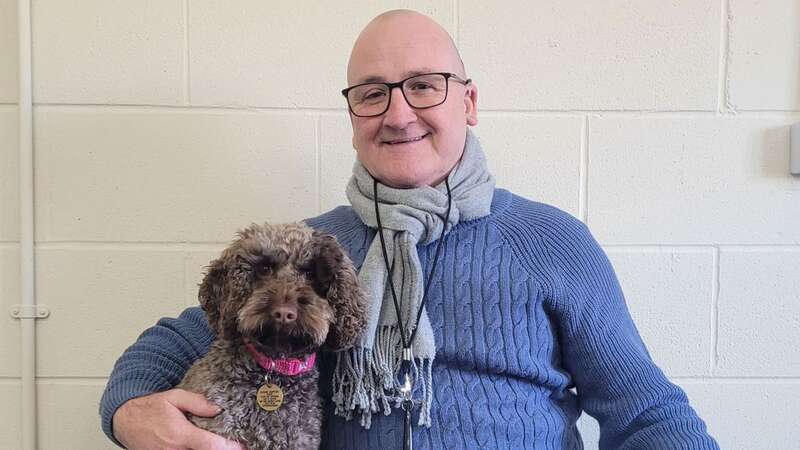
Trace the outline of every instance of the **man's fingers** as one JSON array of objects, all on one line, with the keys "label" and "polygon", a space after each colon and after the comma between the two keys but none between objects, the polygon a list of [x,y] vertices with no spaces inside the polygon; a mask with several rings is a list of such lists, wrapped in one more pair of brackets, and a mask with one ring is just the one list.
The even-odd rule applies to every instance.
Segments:
[{"label": "man's fingers", "polygon": [[200,417],[213,417],[220,413],[221,409],[217,406],[207,400],[203,395],[179,389],[173,389],[167,398],[170,403],[182,411],[187,412]]},{"label": "man's fingers", "polygon": [[190,429],[184,430],[184,444],[193,450],[245,450],[239,444],[207,431],[191,426]]}]

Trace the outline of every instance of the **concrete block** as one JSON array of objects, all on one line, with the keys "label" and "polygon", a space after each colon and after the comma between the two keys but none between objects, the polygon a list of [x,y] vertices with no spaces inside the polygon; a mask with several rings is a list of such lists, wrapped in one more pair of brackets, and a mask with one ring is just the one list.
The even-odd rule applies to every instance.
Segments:
[{"label": "concrete block", "polygon": [[459,1],[459,43],[468,74],[481,89],[480,98],[484,108],[536,110],[604,109],[641,110],[715,110],[717,102],[720,7],[718,2],[693,0],[620,2],[610,1],[588,2],[577,0],[532,3],[518,0],[498,4],[476,0]]},{"label": "concrete block", "polygon": [[38,449],[45,450],[81,449],[104,450],[113,450],[118,448],[101,432],[97,409],[104,388],[105,380],[97,381],[88,381],[41,381],[38,386],[39,390],[37,399],[39,416],[38,433]]},{"label": "concrete block", "polygon": [[20,321],[9,316],[13,306],[21,303],[19,260],[19,244],[0,244],[0,362],[0,377],[21,377],[21,330]]},{"label": "concrete block", "polygon": [[685,390],[692,405],[706,423],[710,433],[718,442],[721,448],[729,450],[780,449],[784,450],[795,449],[800,441],[800,430],[796,425],[800,412],[800,395],[797,381],[752,381],[685,381],[680,383]]},{"label": "concrete block", "polygon": [[101,377],[110,374],[114,362],[139,334],[163,316],[175,316],[183,310],[184,296],[184,273],[183,258],[181,252],[151,248],[123,249],[105,246],[96,248],[75,248],[41,249],[37,251],[37,298],[50,309],[50,317],[37,323],[37,376],[84,377]]},{"label": "concrete block", "polygon": [[731,0],[729,25],[730,43],[728,70],[729,102],[733,108],[738,110],[757,109],[800,110],[800,3],[796,0]]},{"label": "concrete block", "polygon": [[790,119],[640,117],[636,118],[589,118],[588,222],[602,243],[649,244],[800,244],[800,178],[790,176],[788,164],[789,129]]},{"label": "concrete block", "polygon": [[651,355],[655,361],[668,376],[702,376],[711,374],[712,336],[712,295],[713,255],[711,250],[673,250],[667,249],[645,250],[621,250],[610,249],[608,253],[623,289],[630,312]]},{"label": "concrete block", "polygon": [[0,401],[4,407],[0,409],[0,423],[4,423],[0,430],[0,449],[20,449],[22,446],[21,426],[22,427],[20,414],[21,408],[21,385],[19,380],[0,380]]},{"label": "concrete block", "polygon": [[715,374],[730,376],[800,376],[800,353],[797,346],[800,341],[800,289],[800,251],[793,249],[762,250],[754,249],[731,249],[723,248],[720,252],[720,270],[718,366]]},{"label": "concrete block", "polygon": [[33,40],[34,100],[38,103],[138,104],[183,104],[185,85],[185,71],[183,0],[147,0],[134,2],[90,0],[74,3],[50,0],[32,2]]},{"label": "concrete block", "polygon": [[356,158],[356,152],[352,145],[352,128],[346,112],[336,116],[326,115],[320,117],[320,175],[319,179],[321,212],[327,211],[339,205],[348,205],[349,202],[345,194],[345,188],[352,174],[352,168]]},{"label": "concrete block", "polygon": [[479,138],[486,155],[489,168],[496,179],[497,185],[529,199],[554,205],[574,215],[579,216],[579,193],[580,183],[582,118],[574,117],[552,118],[548,117],[514,116],[478,112],[479,123],[474,130]]},{"label": "concrete block", "polygon": [[16,103],[18,100],[18,35],[17,22],[18,18],[17,1],[13,0],[0,0],[0,103]]},{"label": "concrete block", "polygon": [[225,245],[219,245],[217,250],[205,249],[194,249],[184,253],[184,279],[186,280],[185,287],[185,306],[199,306],[198,295],[199,286],[205,276],[208,267],[212,261],[220,257]]},{"label": "concrete block", "polygon": [[346,109],[345,101],[339,91],[347,86],[346,67],[352,45],[361,29],[377,14],[397,7],[411,7],[431,16],[451,32],[453,28],[452,2],[444,0],[427,0],[410,2],[390,0],[372,1],[361,0],[344,3],[313,2],[266,2],[255,0],[239,1],[234,9],[229,3],[202,0],[191,2],[189,8],[189,40],[191,99],[193,104],[208,105],[240,105],[278,107],[317,107]]},{"label": "concrete block", "polygon": [[20,212],[19,207],[19,163],[18,122],[18,110],[16,106],[0,106],[0,241],[19,241]]},{"label": "concrete block", "polygon": [[91,110],[82,109],[65,111],[59,108],[37,114],[37,235],[40,240],[123,241],[175,241],[228,242],[238,229],[252,222],[299,220],[315,214],[317,207],[314,118],[296,114],[234,112],[200,113],[190,112]]}]

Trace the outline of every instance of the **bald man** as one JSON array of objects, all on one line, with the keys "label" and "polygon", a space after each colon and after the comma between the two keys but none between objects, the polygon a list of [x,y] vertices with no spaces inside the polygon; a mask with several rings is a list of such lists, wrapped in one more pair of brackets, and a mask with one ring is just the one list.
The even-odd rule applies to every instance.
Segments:
[{"label": "bald man", "polygon": [[[718,449],[681,389],[668,381],[649,356],[630,317],[609,261],[583,223],[554,207],[527,200],[495,186],[479,142],[467,127],[477,124],[477,85],[468,78],[452,38],[429,17],[410,11],[391,11],[374,18],[356,39],[347,68],[348,87],[342,91],[347,103],[357,158],[346,192],[351,204],[306,221],[311,227],[333,233],[348,251],[369,294],[371,323],[357,345],[336,356],[322,354],[321,377],[327,408],[323,449],[400,449],[410,441],[419,449],[578,449],[584,447],[575,422],[583,410],[601,422],[601,449]],[[190,307],[178,319],[164,319],[143,334],[120,359],[111,376],[100,406],[104,429],[111,439],[133,449],[233,449],[239,445],[191,426],[183,413],[209,417],[219,412],[200,395],[173,389],[193,361],[205,354],[214,337],[201,310]],[[410,437],[403,434],[405,426],[413,427]]]},{"label": "bald man", "polygon": [[[440,183],[459,160],[464,147],[467,125],[476,125],[477,88],[474,83],[465,84],[448,80],[448,101],[433,108],[417,109],[409,107],[402,90],[394,89],[390,94],[389,109],[382,115],[371,117],[350,116],[353,129],[353,144],[359,160],[371,174],[387,185],[398,187],[434,186]],[[440,26],[424,15],[407,11],[393,11],[379,16],[367,25],[355,42],[347,68],[348,85],[353,86],[372,81],[387,82],[402,80],[414,75],[439,72],[452,73],[462,81],[466,79],[463,65],[451,38]],[[398,138],[424,138],[412,146],[387,144]]]}]

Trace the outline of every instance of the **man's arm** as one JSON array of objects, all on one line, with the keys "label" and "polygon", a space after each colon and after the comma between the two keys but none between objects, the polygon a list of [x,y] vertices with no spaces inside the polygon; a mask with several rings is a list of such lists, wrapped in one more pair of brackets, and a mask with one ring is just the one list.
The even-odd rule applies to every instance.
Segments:
[{"label": "man's arm", "polygon": [[561,224],[558,238],[550,235],[549,253],[557,269],[560,289],[556,296],[554,306],[559,314],[559,335],[564,366],[573,375],[581,407],[599,421],[601,433],[599,449],[699,450],[720,448],[707,432],[705,424],[691,407],[684,392],[669,381],[651,359],[630,316],[614,271],[604,252],[581,222],[573,219]]},{"label": "man's arm", "polygon": [[[128,348],[116,363],[109,379],[100,403],[100,411],[103,432],[117,444],[121,445],[114,435],[112,420],[120,406],[132,399],[167,390],[177,385],[194,362],[206,354],[214,338],[203,312],[200,308],[187,308],[177,319],[169,318],[160,320],[155,326],[145,331],[132,346]],[[185,395],[170,394],[178,409],[186,410],[179,405],[187,406],[198,403],[187,400]]]}]

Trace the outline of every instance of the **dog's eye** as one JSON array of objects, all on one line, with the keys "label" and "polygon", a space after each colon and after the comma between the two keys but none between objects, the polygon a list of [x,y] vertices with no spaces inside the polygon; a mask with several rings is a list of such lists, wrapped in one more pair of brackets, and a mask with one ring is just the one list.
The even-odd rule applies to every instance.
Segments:
[{"label": "dog's eye", "polygon": [[306,265],[298,267],[298,271],[309,280],[313,279],[313,268],[308,265]]},{"label": "dog's eye", "polygon": [[269,273],[271,269],[271,265],[267,262],[265,261],[259,263],[255,265],[254,269],[254,273],[258,276],[260,277],[265,275]]},{"label": "dog's eye", "polygon": [[311,303],[311,299],[307,297],[303,296],[302,296],[298,299],[298,303],[302,305],[308,305]]}]

